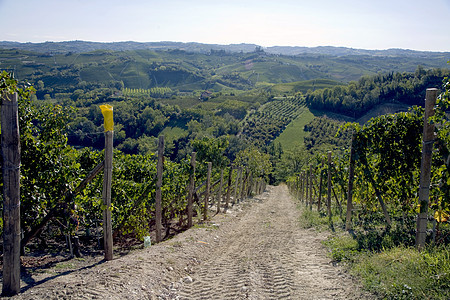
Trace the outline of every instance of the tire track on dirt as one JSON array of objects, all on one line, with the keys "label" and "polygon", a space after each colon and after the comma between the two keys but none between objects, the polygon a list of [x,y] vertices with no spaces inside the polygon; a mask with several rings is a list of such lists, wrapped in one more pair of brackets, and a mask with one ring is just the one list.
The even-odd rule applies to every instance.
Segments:
[{"label": "tire track on dirt", "polygon": [[240,203],[232,208],[225,214],[220,214],[208,221],[182,233],[171,239],[144,249],[137,250],[108,262],[101,262],[66,273],[50,269],[32,276],[35,283],[13,299],[152,299],[331,299],[369,299],[367,295],[361,293],[349,275],[332,265],[321,242],[328,234],[300,228],[299,223],[300,210],[289,194],[286,185],[275,187],[269,186],[263,194]]},{"label": "tire track on dirt", "polygon": [[192,282],[184,282],[175,295],[181,299],[338,299],[361,298],[356,289],[347,286],[353,287],[353,283],[349,277],[330,264],[330,260],[324,255],[324,250],[320,242],[324,237],[311,230],[304,230],[299,227],[299,211],[288,193],[286,186],[271,187],[270,191],[255,199],[256,203],[240,218],[222,233],[221,237],[200,264],[193,268],[191,276]]}]

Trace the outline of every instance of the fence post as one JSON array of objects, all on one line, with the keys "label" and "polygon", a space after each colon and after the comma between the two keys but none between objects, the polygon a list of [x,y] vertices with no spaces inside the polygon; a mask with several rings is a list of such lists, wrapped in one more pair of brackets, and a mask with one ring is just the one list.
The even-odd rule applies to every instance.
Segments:
[{"label": "fence post", "polygon": [[[320,212],[321,206],[322,196],[323,182],[323,178],[322,174],[323,170],[321,170],[320,173],[319,186],[318,205],[317,209],[319,213]],[[322,160],[321,168],[323,168],[323,162]]]},{"label": "fence post", "polygon": [[191,161],[191,170],[189,187],[188,196],[187,210],[188,218],[188,225],[187,223],[188,228],[192,227],[193,223],[193,197],[195,185],[195,178],[196,158],[196,152],[192,152]]},{"label": "fence post", "polygon": [[247,183],[248,177],[248,172],[246,167],[245,172],[242,172],[242,179],[244,180],[241,180],[241,192],[240,197],[241,201],[245,199],[246,195],[245,194],[245,188]]},{"label": "fence post", "polygon": [[234,191],[233,194],[233,204],[237,203],[238,201],[237,197],[239,197],[238,191],[239,189],[239,184],[242,171],[242,167],[241,166],[238,170],[236,178]]},{"label": "fence post", "polygon": [[3,97],[1,113],[1,139],[3,163],[2,165],[3,179],[3,219],[4,223],[3,242],[3,281],[2,294],[6,296],[12,296],[20,293],[20,191],[20,140],[18,116],[18,97],[17,93],[12,94],[4,93]]},{"label": "fence post", "polygon": [[230,169],[228,179],[227,186],[228,184],[227,190],[226,199],[225,208],[225,212],[228,209],[229,205],[231,191],[232,179],[233,166],[230,166]]},{"label": "fence post", "polygon": [[352,228],[352,211],[353,207],[352,203],[353,187],[354,174],[355,160],[355,150],[356,134],[353,134],[352,138],[350,155],[349,170],[348,190],[347,201],[346,222],[346,230],[351,230]]},{"label": "fence post", "polygon": [[300,199],[302,203],[304,200],[304,176],[302,171],[300,174]]},{"label": "fence post", "polygon": [[420,177],[419,198],[420,210],[417,219],[416,242],[416,247],[420,249],[425,246],[428,211],[429,196],[431,169],[431,162],[434,138],[434,133],[435,125],[429,123],[429,118],[434,115],[434,108],[438,91],[436,88],[430,88],[426,90],[425,112],[424,117],[423,140],[422,150],[421,169]]},{"label": "fence post", "polygon": [[100,105],[104,119],[105,141],[105,157],[103,187],[103,203],[104,207],[103,214],[104,247],[104,257],[107,261],[113,259],[113,239],[112,232],[111,209],[111,191],[112,179],[113,157],[113,137],[114,133],[113,128],[113,107],[109,105]]},{"label": "fence post", "polygon": [[305,204],[306,208],[308,206],[309,196],[309,187],[310,189],[309,182],[309,172],[306,168],[304,175],[305,174],[304,178],[305,188]]},{"label": "fence post", "polygon": [[309,189],[310,194],[309,199],[310,197],[309,202],[310,210],[312,210],[313,196],[313,176],[312,165],[310,165],[310,169],[309,170],[310,174],[309,178],[310,186],[310,191]]},{"label": "fence post", "polygon": [[204,199],[203,216],[203,220],[206,221],[207,219],[207,213],[209,200],[210,194],[211,173],[212,171],[212,162],[208,162],[207,165],[207,177],[205,195]]},{"label": "fence post", "polygon": [[220,180],[219,187],[217,195],[217,213],[221,212],[220,211],[220,206],[222,198],[223,180],[223,175],[224,171],[225,170],[221,169],[220,176]]},{"label": "fence post", "polygon": [[163,175],[164,151],[164,135],[159,136],[158,149],[157,173],[156,191],[155,206],[155,211],[156,233],[156,242],[160,242],[162,239],[161,233],[162,227],[162,191],[161,191]]},{"label": "fence post", "polygon": [[328,184],[327,203],[327,211],[329,218],[330,223],[332,219],[331,204],[331,153],[332,155],[331,151],[328,151]]}]

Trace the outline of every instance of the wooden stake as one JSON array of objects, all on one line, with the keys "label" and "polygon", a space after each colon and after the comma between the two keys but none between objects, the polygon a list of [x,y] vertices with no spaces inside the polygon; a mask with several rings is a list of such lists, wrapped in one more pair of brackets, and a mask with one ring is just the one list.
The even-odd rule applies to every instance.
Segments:
[{"label": "wooden stake", "polygon": [[239,197],[238,193],[239,187],[239,183],[242,171],[242,170],[241,166],[238,170],[238,172],[235,181],[235,186],[233,194],[233,204],[238,202],[237,196],[238,197]]},{"label": "wooden stake", "polygon": [[196,158],[196,152],[192,152],[191,161],[191,170],[189,188],[188,201],[187,205],[188,221],[188,225],[187,223],[188,228],[192,227],[193,223],[193,197],[195,185],[195,178]]},{"label": "wooden stake", "polygon": [[162,228],[162,190],[161,192],[163,176],[164,152],[164,135],[159,136],[158,149],[157,175],[156,189],[155,202],[155,211],[156,233],[156,242],[160,242],[162,239],[162,232],[161,234]]},{"label": "wooden stake", "polygon": [[327,203],[327,211],[329,218],[330,223],[332,219],[331,204],[331,165],[331,151],[328,151],[328,184]]},{"label": "wooden stake", "polygon": [[352,139],[350,155],[349,169],[348,190],[347,201],[346,222],[346,230],[351,230],[352,228],[352,211],[353,207],[352,203],[353,187],[354,174],[355,162],[355,150],[356,136],[357,135],[353,134]]},{"label": "wooden stake", "polygon": [[304,175],[305,192],[305,203],[306,207],[308,206],[309,196],[309,179],[308,181],[309,176],[308,176],[309,174],[307,169],[304,174],[305,176]]},{"label": "wooden stake", "polygon": [[300,175],[300,199],[302,203],[304,200],[304,187],[303,172],[301,172]]},{"label": "wooden stake", "polygon": [[209,162],[207,164],[208,171],[207,169],[207,178],[205,194],[204,200],[203,213],[203,220],[206,221],[207,219],[207,213],[209,201],[210,193],[211,180],[212,164],[213,163]]},{"label": "wooden stake", "polygon": [[434,88],[426,89],[425,113],[424,117],[423,140],[422,150],[421,171],[420,176],[419,199],[420,210],[417,219],[416,242],[416,248],[422,249],[425,245],[426,237],[429,197],[431,170],[431,164],[434,136],[435,125],[429,123],[429,118],[434,115],[434,108],[438,92],[438,90]]},{"label": "wooden stake", "polygon": [[113,240],[112,231],[111,208],[111,187],[112,183],[113,153],[113,131],[106,131],[105,134],[105,162],[104,169],[103,192],[103,204],[105,208],[103,211],[103,219],[104,241],[105,260],[109,261],[113,259]]},{"label": "wooden stake", "polygon": [[312,165],[310,165],[310,169],[309,170],[310,174],[309,179],[310,184],[310,188],[309,193],[310,191],[309,202],[310,210],[312,210],[313,196],[313,178]]},{"label": "wooden stake", "polygon": [[242,173],[241,186],[240,200],[242,201],[246,196],[245,195],[245,189],[246,183],[248,179],[248,176],[247,169],[245,171],[245,176],[243,171]]},{"label": "wooden stake", "polygon": [[222,199],[223,181],[223,175],[224,171],[225,170],[221,169],[220,176],[220,181],[219,188],[217,194],[217,213],[221,212],[220,211],[220,206]]},{"label": "wooden stake", "polygon": [[[318,198],[318,205],[317,210],[320,211],[321,209],[322,194],[323,184],[323,169],[320,173],[319,187]],[[323,166],[323,161],[322,163],[322,168]]]},{"label": "wooden stake", "polygon": [[4,93],[3,97],[1,113],[1,139],[3,163],[2,162],[3,184],[3,283],[2,294],[6,296],[12,296],[20,293],[20,161],[20,141],[18,115],[18,97],[17,93],[9,94]]},{"label": "wooden stake", "polygon": [[226,200],[225,207],[225,212],[228,209],[229,205],[231,190],[232,180],[232,176],[233,168],[231,165],[230,168],[228,179],[227,188]]}]

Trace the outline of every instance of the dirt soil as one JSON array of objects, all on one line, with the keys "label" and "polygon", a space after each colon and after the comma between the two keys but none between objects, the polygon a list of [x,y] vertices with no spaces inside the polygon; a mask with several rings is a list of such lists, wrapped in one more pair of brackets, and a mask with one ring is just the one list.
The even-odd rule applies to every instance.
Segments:
[{"label": "dirt soil", "polygon": [[220,214],[208,221],[182,233],[171,239],[150,247],[137,250],[108,262],[102,262],[101,257],[66,260],[57,264],[50,268],[34,269],[32,273],[22,277],[22,293],[11,299],[370,299],[374,298],[360,290],[356,281],[340,267],[334,266],[326,255],[326,250],[321,243],[328,234],[324,232],[318,232],[312,229],[302,229],[299,225],[299,218],[301,210],[291,197],[286,185],[275,187],[269,186],[262,195],[246,200],[230,209],[224,214]]}]

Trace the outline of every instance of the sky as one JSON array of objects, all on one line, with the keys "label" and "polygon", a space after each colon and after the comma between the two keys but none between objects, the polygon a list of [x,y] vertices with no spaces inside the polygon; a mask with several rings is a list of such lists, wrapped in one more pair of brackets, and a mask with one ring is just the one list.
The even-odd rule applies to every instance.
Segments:
[{"label": "sky", "polygon": [[194,42],[214,44],[228,44],[251,43],[265,47],[274,46],[337,46],[364,49],[382,49],[397,48],[430,51],[443,51],[450,52],[450,0],[284,0],[149,0],[0,0],[0,41],[36,42],[80,40],[102,42],[134,41],[141,42],[173,41],[178,42]]}]

